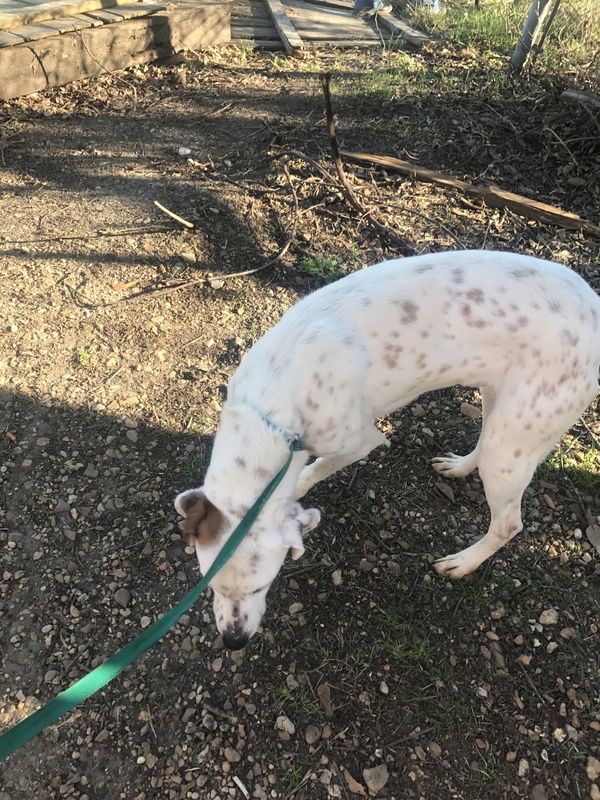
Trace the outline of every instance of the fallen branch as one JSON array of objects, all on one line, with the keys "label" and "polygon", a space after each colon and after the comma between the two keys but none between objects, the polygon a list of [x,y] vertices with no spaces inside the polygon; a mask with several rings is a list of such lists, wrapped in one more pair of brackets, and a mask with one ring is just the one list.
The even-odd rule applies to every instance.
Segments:
[{"label": "fallen branch", "polygon": [[507,208],[524,217],[544,223],[584,232],[600,238],[600,226],[571,213],[554,206],[503,190],[495,186],[477,185],[453,178],[447,174],[416,165],[396,158],[356,152],[341,151],[340,155],[349,160],[366,165],[382,167],[408,175],[414,179],[432,183],[447,189],[455,189],[471,197],[477,198],[490,207]]},{"label": "fallen branch", "polygon": [[414,250],[408,242],[395,231],[377,220],[369,209],[364,206],[351,187],[344,171],[335,129],[335,122],[330,90],[331,73],[323,73],[320,76],[325,100],[326,116],[332,156],[343,194],[355,211],[365,216],[377,230],[400,246],[406,254],[413,254]]}]

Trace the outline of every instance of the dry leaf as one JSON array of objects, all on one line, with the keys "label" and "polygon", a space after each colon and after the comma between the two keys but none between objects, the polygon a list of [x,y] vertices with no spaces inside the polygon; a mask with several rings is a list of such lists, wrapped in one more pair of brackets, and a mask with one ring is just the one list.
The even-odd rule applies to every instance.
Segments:
[{"label": "dry leaf", "polygon": [[586,534],[589,541],[598,553],[600,555],[600,525],[591,524],[586,530]]},{"label": "dry leaf", "polygon": [[325,711],[326,718],[330,718],[332,715],[331,692],[329,684],[321,684],[317,689],[317,694]]},{"label": "dry leaf", "polygon": [[342,767],[342,771],[347,784],[348,788],[351,793],[366,796],[366,791],[363,785],[354,779],[350,772],[344,767]]}]

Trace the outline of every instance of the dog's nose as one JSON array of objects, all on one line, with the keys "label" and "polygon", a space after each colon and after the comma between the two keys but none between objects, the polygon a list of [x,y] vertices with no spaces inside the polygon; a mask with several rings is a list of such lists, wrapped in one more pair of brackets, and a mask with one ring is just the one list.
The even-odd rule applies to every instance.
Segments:
[{"label": "dog's nose", "polygon": [[238,650],[244,648],[249,639],[249,635],[242,631],[235,629],[230,629],[223,632],[223,641],[226,647],[231,650]]}]

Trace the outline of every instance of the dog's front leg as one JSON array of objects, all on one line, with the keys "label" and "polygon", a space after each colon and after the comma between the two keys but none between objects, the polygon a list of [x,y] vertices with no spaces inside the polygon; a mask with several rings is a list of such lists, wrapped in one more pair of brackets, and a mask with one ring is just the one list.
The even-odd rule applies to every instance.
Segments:
[{"label": "dog's front leg", "polygon": [[351,453],[344,453],[328,456],[319,457],[311,464],[303,468],[299,474],[296,492],[296,499],[303,497],[312,486],[352,463],[366,457],[373,449],[384,444],[389,447],[389,442],[385,436],[372,425],[365,432],[365,439],[362,447]]}]

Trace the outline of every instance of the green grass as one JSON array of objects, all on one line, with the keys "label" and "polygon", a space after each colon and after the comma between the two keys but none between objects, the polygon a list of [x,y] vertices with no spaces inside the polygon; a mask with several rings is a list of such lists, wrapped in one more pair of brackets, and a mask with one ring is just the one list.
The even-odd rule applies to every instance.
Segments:
[{"label": "green grass", "polygon": [[587,448],[582,446],[578,440],[571,440],[565,439],[551,453],[541,467],[542,471],[564,471],[578,489],[588,492],[600,486],[600,454],[595,443]]},{"label": "green grass", "polygon": [[204,461],[205,463],[204,455],[200,453],[193,456],[183,463],[180,470],[182,478],[187,482],[198,481],[204,467]]},{"label": "green grass", "polygon": [[275,697],[279,708],[287,710],[295,719],[299,719],[305,721],[321,721],[323,714],[320,703],[310,695],[308,691],[301,686],[291,690],[286,684],[275,690]]},{"label": "green grass", "polygon": [[[447,0],[442,11],[436,15],[423,10],[416,10],[410,15],[414,25],[434,33],[442,35],[461,45],[505,54],[512,51],[518,39],[531,4],[531,0],[481,0],[481,5],[478,9],[472,0]],[[572,0],[561,4],[551,26],[538,63],[556,69],[579,68],[586,69],[593,57],[600,39],[600,13],[596,0]]]}]

